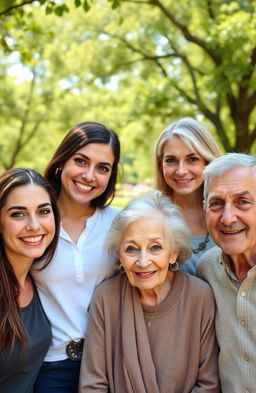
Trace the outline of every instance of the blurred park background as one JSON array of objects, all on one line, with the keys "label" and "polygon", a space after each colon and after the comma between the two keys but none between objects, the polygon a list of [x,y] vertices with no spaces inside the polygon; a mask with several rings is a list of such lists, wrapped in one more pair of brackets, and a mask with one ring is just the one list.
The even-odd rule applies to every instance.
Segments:
[{"label": "blurred park background", "polygon": [[104,123],[118,133],[122,146],[122,175],[119,186],[119,196],[123,201],[151,187],[153,167],[152,153],[157,136],[171,121],[184,116],[191,116],[204,123],[216,138],[224,151],[240,151],[255,154],[256,147],[256,0],[193,0],[38,0],[0,0],[0,128],[0,171],[14,166],[30,166],[42,173],[53,152],[65,134],[77,123],[90,120]]}]

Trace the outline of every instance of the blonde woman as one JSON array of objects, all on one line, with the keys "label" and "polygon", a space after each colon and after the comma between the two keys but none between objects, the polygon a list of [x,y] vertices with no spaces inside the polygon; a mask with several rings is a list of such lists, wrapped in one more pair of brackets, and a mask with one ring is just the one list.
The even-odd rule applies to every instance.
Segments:
[{"label": "blonde woman", "polygon": [[177,205],[181,208],[184,217],[192,235],[191,241],[192,255],[183,265],[180,269],[191,274],[195,274],[195,270],[199,259],[203,253],[214,245],[213,241],[209,235],[207,229],[203,211],[203,170],[205,166],[215,158],[220,156],[220,150],[214,138],[202,124],[191,118],[183,118],[172,123],[164,129],[158,139],[155,150],[155,187],[163,192]]}]

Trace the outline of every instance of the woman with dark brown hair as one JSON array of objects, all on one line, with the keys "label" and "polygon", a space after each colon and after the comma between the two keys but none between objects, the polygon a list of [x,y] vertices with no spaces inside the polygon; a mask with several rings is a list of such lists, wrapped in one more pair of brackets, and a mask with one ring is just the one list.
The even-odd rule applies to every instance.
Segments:
[{"label": "woman with dark brown hair", "polygon": [[21,393],[32,393],[35,380],[51,341],[51,330],[49,322],[43,310],[35,287],[29,272],[32,264],[36,266],[38,262],[42,261],[42,269],[48,266],[54,254],[59,235],[59,216],[54,194],[49,184],[38,173],[31,169],[17,168],[4,172],[0,177],[0,316],[0,392],[5,393],[17,391]]},{"label": "woman with dark brown hair", "polygon": [[35,388],[35,393],[70,392],[77,393],[80,368],[80,362],[87,323],[87,312],[95,286],[106,277],[112,274],[114,269],[103,249],[104,240],[114,217],[118,213],[119,209],[109,205],[113,199],[117,177],[117,168],[120,156],[120,146],[117,134],[102,124],[94,122],[84,122],[76,126],[66,135],[53,156],[46,170],[46,177],[53,185],[58,197],[58,205],[61,216],[61,228],[57,252],[51,265],[43,271],[33,273],[42,303],[52,326],[53,340],[42,367]]}]

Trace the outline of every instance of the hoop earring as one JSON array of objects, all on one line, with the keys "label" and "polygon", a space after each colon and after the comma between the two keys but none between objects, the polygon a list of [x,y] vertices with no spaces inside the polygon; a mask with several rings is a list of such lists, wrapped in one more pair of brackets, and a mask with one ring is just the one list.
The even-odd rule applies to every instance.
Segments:
[{"label": "hoop earring", "polygon": [[123,265],[120,263],[118,267],[120,273],[123,273],[124,271]]},{"label": "hoop earring", "polygon": [[179,266],[178,262],[176,261],[173,263],[169,263],[168,271],[169,270],[174,272],[178,270]]},{"label": "hoop earring", "polygon": [[61,170],[57,167],[55,171],[55,176],[57,177],[61,172]]}]

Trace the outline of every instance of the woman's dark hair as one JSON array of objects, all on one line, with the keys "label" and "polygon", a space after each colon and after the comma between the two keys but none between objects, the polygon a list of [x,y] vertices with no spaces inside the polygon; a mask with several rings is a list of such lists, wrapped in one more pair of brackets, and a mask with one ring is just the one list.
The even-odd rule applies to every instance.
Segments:
[{"label": "woman's dark hair", "polygon": [[92,206],[102,208],[111,203],[115,194],[115,187],[117,179],[118,165],[120,158],[120,143],[116,133],[102,124],[95,122],[83,122],[72,128],[64,138],[55,152],[46,169],[45,174],[45,178],[52,184],[58,196],[61,188],[61,172],[60,168],[64,165],[66,161],[82,147],[91,143],[98,143],[107,144],[111,146],[113,152],[114,158],[111,174],[108,184],[104,192],[90,202]]},{"label": "woman's dark hair", "polygon": [[[0,235],[0,318],[0,348],[9,347],[12,351],[17,338],[23,345],[26,341],[26,337],[18,303],[18,298],[20,289],[19,284],[12,267],[6,255],[3,238],[0,232]],[[15,168],[6,171],[0,175],[0,211],[6,203],[8,195],[17,187],[33,184],[41,186],[48,194],[50,198],[55,222],[55,233],[53,239],[41,257],[35,258],[33,262],[44,261],[42,269],[46,267],[50,262],[54,254],[58,242],[60,219],[55,194],[51,186],[40,174],[33,170],[28,168]],[[33,198],[33,195],[28,195],[28,198]]]}]

